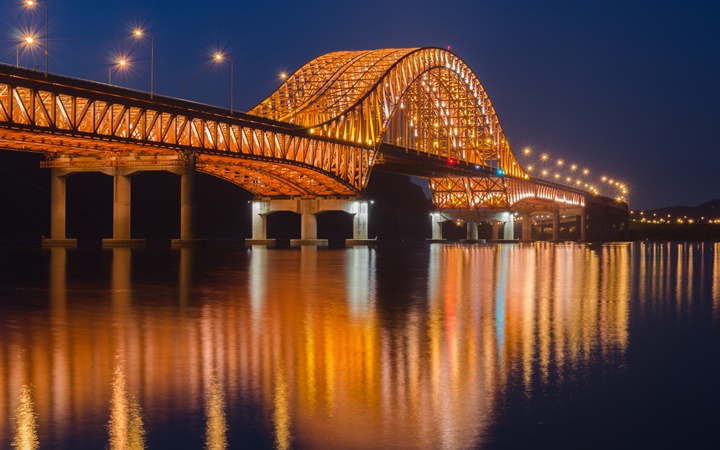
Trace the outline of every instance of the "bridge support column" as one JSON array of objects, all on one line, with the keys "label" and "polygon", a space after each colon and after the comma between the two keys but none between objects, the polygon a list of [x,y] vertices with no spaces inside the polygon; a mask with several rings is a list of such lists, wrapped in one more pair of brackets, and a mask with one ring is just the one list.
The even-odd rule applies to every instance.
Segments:
[{"label": "bridge support column", "polygon": [[499,233],[500,221],[492,219],[494,220],[490,221],[492,222],[492,240],[497,241],[499,238]]},{"label": "bridge support column", "polygon": [[354,214],[353,221],[353,239],[346,239],[344,244],[353,246],[358,245],[371,245],[376,243],[376,239],[368,239],[369,202],[366,200],[358,200],[353,202],[352,206],[352,210]]},{"label": "bridge support column", "polygon": [[327,239],[317,239],[317,219],[315,214],[321,210],[322,210],[322,199],[300,199],[298,202],[298,209],[301,215],[301,239],[290,239],[290,245],[327,245],[328,243]]},{"label": "bridge support column", "polygon": [[317,221],[316,217],[314,213],[306,212],[301,213],[301,240],[317,240]]},{"label": "bridge support column", "polygon": [[484,238],[483,240],[478,239],[478,226],[477,222],[471,220],[466,223],[467,233],[465,242],[470,243],[476,243],[481,242],[485,242]]},{"label": "bridge support column", "polygon": [[114,184],[113,221],[113,238],[109,239],[102,239],[102,247],[125,247],[142,246],[146,243],[144,239],[131,239],[131,179],[129,175],[123,172],[118,168],[113,176],[114,180]]},{"label": "bridge support column", "polygon": [[267,239],[267,215],[270,211],[270,201],[252,200],[252,237],[249,239],[245,239],[245,245],[276,245],[276,239]]},{"label": "bridge support column", "polygon": [[180,239],[171,239],[171,245],[175,247],[188,247],[206,245],[206,239],[196,239],[195,218],[195,188],[196,166],[196,158],[194,154],[188,155],[184,173],[181,174],[181,196]]},{"label": "bridge support column", "polygon": [[467,239],[470,240],[477,240],[478,238],[478,227],[476,222],[472,221],[473,222],[467,222]]},{"label": "bridge support column", "polygon": [[431,223],[432,237],[427,241],[439,243],[446,241],[442,237],[442,225],[443,219],[442,215],[438,212],[431,213]]},{"label": "bridge support column", "polygon": [[580,221],[580,234],[579,241],[582,242],[586,242],[587,240],[587,223],[586,218],[587,212],[585,208],[581,208]]},{"label": "bridge support column", "polygon": [[522,215],[522,235],[521,237],[523,241],[532,241],[532,221],[531,214],[525,211]]},{"label": "bridge support column", "polygon": [[354,216],[353,221],[353,240],[360,239],[364,240],[368,238],[368,201],[356,201],[357,207],[357,211]]},{"label": "bridge support column", "polygon": [[50,238],[42,238],[42,246],[53,247],[75,247],[77,244],[77,239],[66,239],[66,195],[67,171],[60,169],[52,169],[51,174],[51,211]]},{"label": "bridge support column", "polygon": [[505,212],[506,218],[503,233],[503,240],[514,240],[514,217],[512,212]]},{"label": "bridge support column", "polygon": [[[264,214],[257,213],[253,211],[252,222],[252,240],[265,240],[267,235],[267,216]],[[258,203],[253,202],[253,210],[255,210]]]},{"label": "bridge support column", "polygon": [[552,240],[555,241],[559,241],[560,221],[560,214],[559,210],[555,210],[552,215]]}]

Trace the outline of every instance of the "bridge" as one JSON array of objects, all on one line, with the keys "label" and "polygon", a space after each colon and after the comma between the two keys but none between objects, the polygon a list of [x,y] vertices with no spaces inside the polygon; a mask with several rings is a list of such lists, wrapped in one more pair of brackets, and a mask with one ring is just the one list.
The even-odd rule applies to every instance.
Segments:
[{"label": "bridge", "polygon": [[528,176],[514,155],[485,89],[467,65],[450,51],[434,48],[334,52],[315,58],[290,75],[276,91],[245,114],[194,102],[0,64],[0,149],[44,153],[47,159],[40,166],[51,170],[51,235],[45,245],[76,245],[65,234],[66,177],[79,172],[101,172],[114,177],[113,237],[102,241],[107,246],[137,245],[144,241],[130,238],[131,176],[142,171],[166,170],[181,176],[181,232],[174,245],[194,245],[198,240],[194,230],[194,173],[203,172],[229,181],[254,194],[252,244],[273,244],[266,234],[267,216],[275,211],[291,211],[301,214],[301,238],[297,243],[323,243],[318,237],[315,214],[333,209],[354,215],[353,238],[348,244],[367,244],[368,202],[362,194],[374,169],[427,178],[436,212],[432,216],[432,240],[442,240],[441,223],[449,220],[467,224],[467,241],[477,241],[479,221],[493,222],[493,239],[514,240],[515,216],[519,216],[522,240],[532,240],[532,214],[544,213],[551,218],[553,239],[558,239],[561,217],[574,217],[578,240],[610,240],[627,238],[628,205],[584,190]]}]

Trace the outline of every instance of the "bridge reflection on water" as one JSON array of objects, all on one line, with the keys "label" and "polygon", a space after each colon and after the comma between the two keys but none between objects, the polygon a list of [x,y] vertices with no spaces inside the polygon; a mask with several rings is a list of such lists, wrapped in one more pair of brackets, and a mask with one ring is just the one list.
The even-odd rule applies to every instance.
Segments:
[{"label": "bridge reflection on water", "polygon": [[[108,423],[112,423],[110,402],[124,401],[126,412],[111,411],[115,422],[132,420],[134,397],[149,446],[153,442],[174,442],[175,448],[199,448],[213,429],[215,448],[249,442],[273,448],[471,448],[483,444],[511,390],[522,390],[529,399],[537,390],[561,385],[569,380],[581,384],[593,366],[623,367],[627,347],[631,307],[649,312],[686,311],[694,289],[699,289],[693,252],[712,252],[714,259],[703,259],[701,283],[712,283],[715,321],[720,311],[720,247],[704,248],[702,244],[632,245],[534,245],[460,246],[446,244],[395,252],[363,247],[332,251],[308,247],[286,250],[185,248],[153,255],[153,250],[119,248],[91,251],[47,249],[28,258],[48,265],[49,283],[37,288],[22,278],[0,296],[4,313],[0,316],[0,447],[7,448],[14,433],[10,425],[22,386],[31,385],[38,419],[39,448],[65,448],[70,442],[85,442],[87,449],[108,444]],[[674,305],[663,301],[671,293],[677,299]],[[631,305],[634,290],[641,300]]]}]

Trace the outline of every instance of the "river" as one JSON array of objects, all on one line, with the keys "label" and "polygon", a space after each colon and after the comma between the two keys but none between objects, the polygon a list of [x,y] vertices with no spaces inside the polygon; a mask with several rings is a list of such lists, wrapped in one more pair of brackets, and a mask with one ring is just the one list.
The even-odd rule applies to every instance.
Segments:
[{"label": "river", "polygon": [[147,248],[135,249],[0,247],[0,449],[22,442],[41,449],[214,449],[229,448],[362,449],[622,448],[714,448],[720,414],[720,243],[664,243],[604,244],[448,244],[382,245],[375,248],[275,248],[216,245],[194,249]]}]

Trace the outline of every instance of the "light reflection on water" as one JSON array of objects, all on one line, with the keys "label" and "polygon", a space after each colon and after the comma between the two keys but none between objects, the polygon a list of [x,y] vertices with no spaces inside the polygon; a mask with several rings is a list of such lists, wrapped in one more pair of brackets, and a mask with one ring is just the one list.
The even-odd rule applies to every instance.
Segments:
[{"label": "light reflection on water", "polygon": [[493,429],[506,411],[508,398],[519,392],[529,400],[547,388],[580,383],[602,370],[625,366],[633,310],[641,321],[670,314],[678,320],[694,320],[690,312],[708,297],[716,324],[720,308],[720,249],[717,244],[514,245],[437,245],[407,248],[293,249],[182,249],[174,252],[122,249],[88,252],[59,249],[45,250],[41,260],[48,273],[48,285],[36,288],[22,281],[0,293],[0,447],[10,445],[12,430],[8,425],[23,386],[33,384],[42,448],[69,448],[67,442],[86,442],[87,448],[128,448],[122,442],[150,448],[302,447],[308,448],[476,448],[493,439]]},{"label": "light reflection on water", "polygon": [[110,412],[110,420],[108,425],[110,450],[141,450],[145,448],[145,433],[142,416],[142,411],[134,395],[128,392],[124,369],[122,361],[118,358],[117,365],[115,369],[112,384],[112,392]]},{"label": "light reflection on water", "polygon": [[221,386],[216,377],[213,377],[209,391],[206,397],[206,415],[207,419],[206,432],[206,442],[205,449],[210,450],[223,450],[227,448],[227,422],[225,412],[225,403],[224,394]]},{"label": "light reflection on water", "polygon": [[12,443],[12,447],[18,450],[34,450],[39,447],[39,443],[37,433],[37,416],[35,412],[31,394],[31,390],[29,386],[23,384],[18,399],[18,406],[15,415],[15,436]]}]

